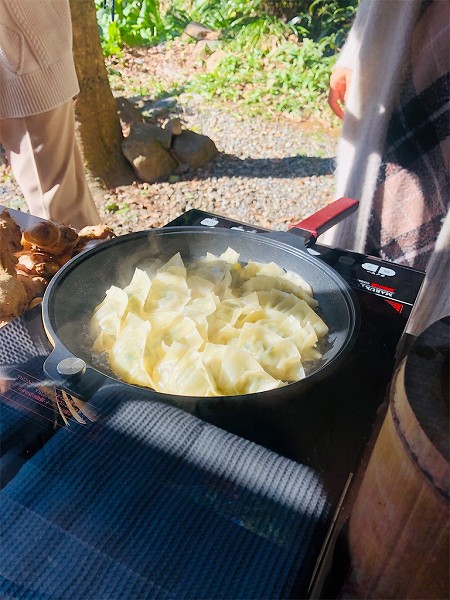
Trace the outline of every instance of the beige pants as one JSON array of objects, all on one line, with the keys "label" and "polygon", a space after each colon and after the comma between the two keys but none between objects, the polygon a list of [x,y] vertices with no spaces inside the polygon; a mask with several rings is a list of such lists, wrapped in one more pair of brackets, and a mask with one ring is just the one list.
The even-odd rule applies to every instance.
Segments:
[{"label": "beige pants", "polygon": [[21,189],[31,214],[71,226],[79,230],[85,226],[99,223],[100,219],[88,186],[80,151],[75,136],[75,122],[73,101],[70,100],[50,111],[28,117],[0,120],[0,139],[15,178]]}]

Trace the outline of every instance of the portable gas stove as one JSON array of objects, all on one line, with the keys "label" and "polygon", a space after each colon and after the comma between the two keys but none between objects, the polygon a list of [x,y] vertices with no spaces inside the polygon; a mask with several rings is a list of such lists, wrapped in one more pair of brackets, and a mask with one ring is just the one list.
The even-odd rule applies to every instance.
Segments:
[{"label": "portable gas stove", "polygon": [[[423,272],[350,251],[316,245],[307,251],[318,256],[336,270],[354,290],[360,305],[361,319],[359,333],[353,349],[344,363],[336,372],[306,391],[304,398],[291,399],[268,406],[234,405],[215,398],[215,405],[198,403],[195,413],[201,418],[295,460],[311,466],[322,475],[332,499],[337,504],[351,475],[357,468],[361,455],[368,440],[377,411],[384,399],[399,349],[399,343],[424,278]],[[167,226],[197,226],[235,228],[246,231],[265,231],[261,228],[193,208],[171,222]]]}]

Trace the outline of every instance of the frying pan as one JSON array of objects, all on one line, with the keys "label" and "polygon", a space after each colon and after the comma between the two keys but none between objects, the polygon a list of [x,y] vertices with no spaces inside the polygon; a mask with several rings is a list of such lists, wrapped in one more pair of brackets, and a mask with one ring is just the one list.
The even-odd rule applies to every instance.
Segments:
[{"label": "frying pan", "polygon": [[160,393],[150,389],[123,382],[104,365],[94,364],[91,351],[93,341],[89,335],[89,323],[95,308],[104,299],[106,290],[112,285],[124,287],[129,283],[136,268],[148,259],[155,258],[167,261],[178,251],[186,262],[204,257],[208,251],[218,255],[230,247],[240,254],[240,262],[253,260],[265,263],[274,262],[281,267],[299,274],[312,286],[315,297],[318,301],[321,315],[329,327],[327,347],[323,355],[303,380],[272,390],[239,396],[221,397],[237,399],[270,396],[271,399],[301,392],[315,382],[325,377],[341,364],[353,344],[356,335],[359,316],[357,301],[350,287],[333,269],[307,251],[307,245],[311,245],[321,233],[357,209],[358,201],[342,197],[307,219],[293,226],[289,232],[264,232],[254,233],[221,228],[195,227],[169,227],[126,234],[102,243],[71,259],[51,280],[43,299],[43,320],[46,333],[54,348],[44,364],[44,370],[60,387],[80,398],[89,399],[95,391],[106,383],[121,384],[125,391],[172,403],[183,397]]}]

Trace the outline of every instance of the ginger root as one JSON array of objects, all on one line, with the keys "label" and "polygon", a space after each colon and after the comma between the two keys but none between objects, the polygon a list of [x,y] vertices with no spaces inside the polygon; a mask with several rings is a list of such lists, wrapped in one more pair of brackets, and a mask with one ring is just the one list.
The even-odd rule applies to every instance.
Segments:
[{"label": "ginger root", "polygon": [[115,237],[115,235],[112,229],[104,225],[97,225],[93,226],[87,226],[81,229],[78,233],[79,241],[90,240],[96,239],[97,240],[103,240],[108,238]]},{"label": "ginger root", "polygon": [[12,218],[6,209],[0,213],[0,321],[9,320],[21,314],[25,309],[30,299],[26,289],[16,278],[16,265],[18,261],[16,253],[21,247],[21,235],[20,228]]},{"label": "ginger root", "polygon": [[94,226],[87,226],[81,229],[78,233],[79,239],[75,247],[75,253],[81,252],[84,249],[89,247],[90,243],[97,241],[100,241],[115,237],[115,235],[112,229],[104,225],[96,225]]},{"label": "ginger root", "polygon": [[0,325],[20,315],[40,302],[49,281],[63,265],[89,245],[115,236],[113,230],[103,225],[85,227],[79,232],[69,227],[49,221],[39,221],[33,228],[22,231],[6,209],[0,212]]},{"label": "ginger root", "polygon": [[58,255],[67,254],[72,251],[79,240],[79,236],[75,230],[69,227],[48,221],[41,221],[30,229],[26,230],[22,233],[22,246],[26,249],[42,251],[51,255]]},{"label": "ginger root", "polygon": [[9,211],[5,209],[0,212],[0,268],[5,272],[11,275],[15,275],[15,268],[17,261],[15,253],[22,249],[21,242],[21,232],[19,227],[10,215]]},{"label": "ginger root", "polygon": [[17,272],[17,279],[25,288],[30,299],[33,299],[37,297],[42,297],[47,286],[48,282],[44,277],[31,275],[24,272]]},{"label": "ginger root", "polygon": [[31,250],[29,251],[24,251],[17,254],[18,258],[18,262],[15,268],[19,271],[22,271],[28,274],[47,278],[53,276],[60,269],[60,264],[50,255],[46,253]]},{"label": "ginger root", "polygon": [[25,310],[30,300],[30,298],[23,284],[17,280],[16,276],[1,270],[0,273],[0,321],[6,321],[21,315]]}]

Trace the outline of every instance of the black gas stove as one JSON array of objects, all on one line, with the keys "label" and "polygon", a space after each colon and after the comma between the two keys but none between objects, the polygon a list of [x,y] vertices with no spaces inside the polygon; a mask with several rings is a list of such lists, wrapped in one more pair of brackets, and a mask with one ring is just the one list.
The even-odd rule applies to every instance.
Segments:
[{"label": "black gas stove", "polygon": [[[354,347],[342,366],[334,373],[305,392],[302,397],[290,398],[261,406],[250,403],[232,403],[215,398],[214,403],[197,402],[194,412],[201,418],[295,460],[311,466],[321,474],[333,501],[337,504],[348,481],[357,468],[363,451],[369,438],[377,411],[383,402],[393,370],[404,330],[424,277],[423,272],[350,251],[316,245],[307,251],[317,256],[337,271],[354,290],[360,306],[361,318],[360,328]],[[265,230],[251,225],[231,220],[222,216],[193,209],[170,222],[169,226],[190,226],[223,227],[252,232]]]}]

